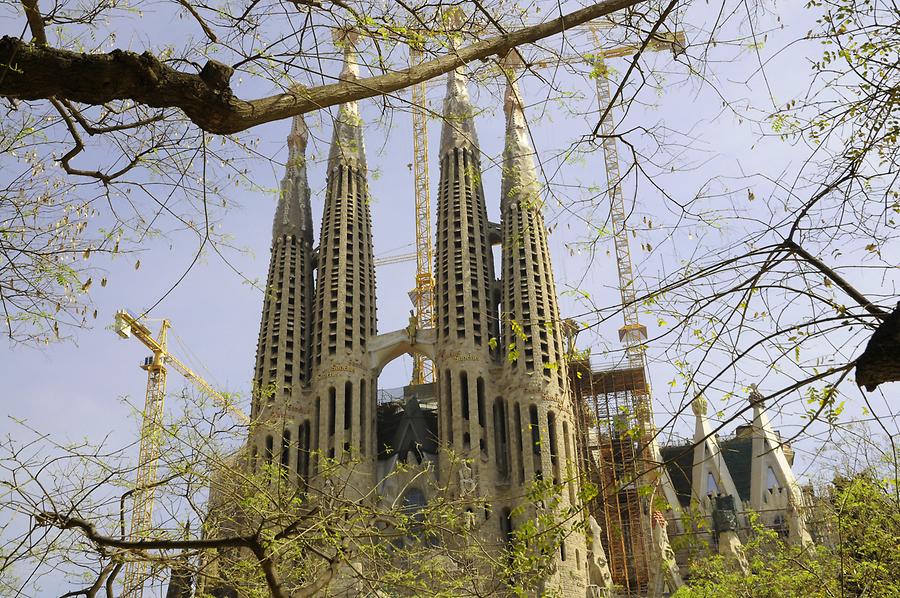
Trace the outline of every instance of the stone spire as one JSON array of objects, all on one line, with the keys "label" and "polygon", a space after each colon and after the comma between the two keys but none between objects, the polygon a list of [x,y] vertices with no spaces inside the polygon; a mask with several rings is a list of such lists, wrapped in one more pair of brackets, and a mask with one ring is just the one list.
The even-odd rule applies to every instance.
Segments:
[{"label": "stone spire", "polygon": [[[729,495],[733,497],[737,512],[743,512],[743,507],[735,484],[731,476],[717,439],[707,418],[708,401],[701,395],[697,395],[693,400],[691,406],[695,416],[694,452],[691,479],[694,498],[705,508],[707,516],[712,514],[713,508],[711,501],[706,498],[711,494]],[[707,486],[711,475],[715,485],[715,490]]]},{"label": "stone spire", "polygon": [[294,118],[288,141],[288,160],[274,217],[271,254],[259,336],[254,380],[256,389],[252,410],[253,417],[269,418],[282,413],[309,378],[309,333],[313,293],[312,262],[312,229],[309,186],[307,180],[305,151],[308,135],[305,121],[299,116]]},{"label": "stone spire", "polygon": [[506,117],[506,137],[503,158],[504,171],[501,186],[501,207],[505,210],[510,202],[532,204],[539,208],[539,185],[533,157],[535,152],[531,145],[527,123],[525,117],[520,93],[517,82],[513,79],[521,62],[511,57],[506,62],[510,75],[504,98],[504,110]]},{"label": "stone spire", "polygon": [[493,455],[490,419],[488,404],[491,356],[490,346],[496,321],[492,289],[494,274],[477,141],[465,76],[458,70],[448,74],[447,94],[444,103],[438,196],[435,263],[436,283],[435,325],[436,331],[436,356],[434,361],[438,379],[441,420],[440,429],[441,442],[457,454],[473,457],[479,454],[485,459]]},{"label": "stone spire", "polygon": [[[574,453],[576,429],[564,350],[564,327],[559,315],[556,292],[540,197],[540,189],[520,94],[514,78],[521,63],[513,52],[506,65],[510,79],[505,98],[506,132],[501,189],[501,242],[502,246],[501,315],[504,393],[516,401],[510,407],[515,415],[513,454],[516,474],[512,477],[512,495],[523,495],[532,480],[545,479],[561,486],[561,503],[574,506],[578,504],[577,466]],[[583,534],[572,534],[561,548],[556,582],[564,588],[563,595],[584,595],[585,569],[567,559],[567,554],[587,554]]]},{"label": "stone spire", "polygon": [[504,150],[501,207],[502,264],[503,346],[509,357],[508,367],[526,374],[535,371],[540,372],[553,387],[549,392],[560,394],[567,392],[568,382],[564,360],[564,337],[558,309],[556,291],[542,210],[543,203],[540,198],[540,187],[534,163],[534,150],[531,145],[520,94],[514,78],[519,61],[512,59],[506,62],[511,71],[505,99],[506,125],[506,141]]},{"label": "stone spire", "polygon": [[478,157],[479,151],[478,140],[474,124],[474,111],[469,99],[468,86],[468,80],[461,68],[452,71],[448,74],[447,87],[443,109],[443,115],[444,123],[442,129],[440,150],[439,155],[442,160],[447,153],[457,149],[466,149]]},{"label": "stone spire", "polygon": [[291,131],[288,137],[288,157],[285,174],[281,182],[281,192],[273,223],[273,241],[283,235],[295,235],[312,243],[312,225],[310,195],[310,189],[308,184],[305,152],[308,141],[308,129],[302,116],[298,115],[293,118]]},{"label": "stone spire", "polygon": [[477,139],[465,76],[457,69],[448,75],[447,95],[444,102],[438,200],[436,270],[438,303],[436,307],[438,340],[459,342],[461,348],[487,351],[496,317],[491,296],[491,286],[493,279],[493,263],[488,236],[489,227],[484,196]]},{"label": "stone spire", "polygon": [[[803,500],[802,492],[782,447],[781,439],[772,426],[766,412],[765,398],[757,389],[755,385],[751,385],[751,392],[748,399],[753,410],[750,507],[760,513],[785,512],[789,531],[789,541],[795,544],[805,546],[813,544],[802,513]],[[779,486],[767,489],[768,475],[770,470]]]},{"label": "stone spire", "polygon": [[[375,278],[365,152],[358,104],[352,102],[341,105],[334,127],[329,159],[318,261],[313,342],[312,379],[314,445],[321,455],[341,460],[357,457],[369,458],[357,471],[367,475],[375,443],[374,435],[375,381],[368,368],[367,342],[376,335]],[[342,80],[353,80],[359,75],[354,33],[341,33],[336,40],[345,52]]]},{"label": "stone spire", "polygon": [[[337,119],[334,124],[333,136],[329,156],[328,168],[330,173],[340,164],[353,167],[361,171],[366,171],[365,152],[358,103],[354,101],[345,103],[340,106]],[[358,37],[355,32],[336,32],[335,41],[344,51],[344,64],[338,79],[344,81],[356,81],[359,77],[359,65],[356,47]]]}]

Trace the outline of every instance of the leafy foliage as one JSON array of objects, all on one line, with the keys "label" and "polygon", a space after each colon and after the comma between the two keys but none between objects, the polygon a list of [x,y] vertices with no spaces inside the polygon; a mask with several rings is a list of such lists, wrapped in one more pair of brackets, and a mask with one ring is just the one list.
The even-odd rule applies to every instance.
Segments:
[{"label": "leafy foliage", "polygon": [[828,496],[817,503],[810,512],[816,523],[815,529],[819,532],[816,546],[807,548],[789,545],[776,531],[762,527],[755,513],[751,517],[751,530],[744,547],[750,570],[745,576],[726,556],[717,555],[698,558],[691,563],[689,583],[675,594],[675,598],[701,598],[722,596],[771,598],[802,597],[868,596],[882,598],[900,596],[900,504],[895,493],[896,479],[886,482],[877,478],[870,470],[850,477],[839,477],[828,489]]}]

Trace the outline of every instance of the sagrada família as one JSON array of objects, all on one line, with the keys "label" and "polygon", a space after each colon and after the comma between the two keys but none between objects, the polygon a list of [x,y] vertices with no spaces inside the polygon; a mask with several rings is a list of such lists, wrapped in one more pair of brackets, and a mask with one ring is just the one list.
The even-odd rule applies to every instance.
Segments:
[{"label": "sagrada fam\u00edlia", "polygon": [[[535,511],[520,508],[534,480],[551,481],[559,490],[558,508],[581,507],[585,532],[569,533],[552,557],[556,561],[543,587],[565,596],[663,595],[683,583],[674,537],[692,532],[681,511],[693,504],[713,523],[704,532],[719,550],[738,559],[747,510],[759,511],[768,525],[779,526],[796,542],[810,542],[801,509],[803,498],[789,463],[792,456],[770,424],[758,394],[752,395],[754,423],[741,428],[733,439],[720,441],[707,419],[705,401],[695,400],[695,441],[681,446],[637,448],[661,466],[650,478],[656,500],[636,492],[637,479],[625,476],[627,454],[614,428],[598,425],[596,409],[612,395],[585,387],[606,375],[567,360],[566,326],[560,317],[534,154],[516,81],[510,79],[505,96],[506,133],[498,226],[488,220],[476,131],[464,73],[460,70],[449,73],[443,109],[436,225],[434,328],[417,329],[415,325],[379,335],[376,326],[376,282],[365,147],[357,102],[343,104],[333,125],[320,236],[315,247],[305,152],[309,133],[301,116],[294,119],[288,141],[289,157],[274,221],[271,254],[255,367],[256,394],[247,453],[252,467],[275,462],[295,484],[316,485],[322,460],[350,461],[340,491],[356,497],[376,497],[387,504],[426,505],[435,485],[463,497],[482,497],[490,507],[467,510],[480,541],[501,556],[513,534]],[[404,354],[421,354],[433,363],[435,383],[410,388],[394,405],[379,400],[378,376],[386,364]],[[582,476],[596,479],[602,494],[589,505],[579,505]],[[355,80],[358,74],[352,44],[347,44],[342,80]],[[352,583],[322,593],[326,595],[352,595]],[[502,247],[498,278],[492,247]]]}]

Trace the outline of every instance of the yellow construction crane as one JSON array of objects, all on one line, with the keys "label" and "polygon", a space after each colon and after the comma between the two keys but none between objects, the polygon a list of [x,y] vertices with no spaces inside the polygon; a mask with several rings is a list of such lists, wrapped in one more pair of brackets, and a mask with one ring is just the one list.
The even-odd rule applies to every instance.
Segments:
[{"label": "yellow construction crane", "polygon": [[407,253],[403,254],[400,254],[377,257],[374,260],[374,266],[378,267],[395,264],[413,261],[417,261],[417,253]]},{"label": "yellow construction crane", "polygon": [[[427,126],[427,98],[426,85],[424,81],[412,87],[413,161],[415,200],[416,252],[416,284],[411,294],[420,329],[432,328],[434,321],[434,303],[433,248],[431,234],[431,212]],[[434,368],[430,361],[421,355],[414,354],[412,384],[420,384],[434,381]],[[410,45],[410,67],[419,64],[423,58],[422,48]]]},{"label": "yellow construction crane", "polygon": [[[136,478],[130,529],[130,538],[135,539],[145,538],[152,526],[152,516],[154,504],[158,462],[162,440],[162,418],[166,387],[167,365],[171,367],[224,407],[241,423],[249,424],[249,418],[232,405],[230,401],[215,390],[204,380],[168,351],[167,346],[168,331],[171,326],[169,320],[163,320],[158,335],[154,338],[149,328],[125,310],[119,310],[115,317],[115,330],[123,339],[133,336],[142,342],[152,353],[140,366],[148,375],[145,403],[140,433],[139,459]],[[123,577],[123,598],[141,598],[148,565],[145,561],[126,561]]]}]

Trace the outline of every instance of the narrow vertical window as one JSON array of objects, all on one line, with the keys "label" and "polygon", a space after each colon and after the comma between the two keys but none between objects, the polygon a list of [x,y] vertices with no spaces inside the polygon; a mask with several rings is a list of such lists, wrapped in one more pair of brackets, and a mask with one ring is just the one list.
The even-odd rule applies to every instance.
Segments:
[{"label": "narrow vertical window", "polygon": [[467,372],[460,372],[460,384],[461,408],[462,418],[468,422],[470,416],[469,401],[469,393]]},{"label": "narrow vertical window", "polygon": [[479,376],[476,382],[477,412],[478,424],[480,428],[479,449],[484,456],[488,456],[486,418],[485,394],[484,379]]},{"label": "narrow vertical window", "polygon": [[531,405],[529,409],[532,452],[533,468],[535,479],[543,479],[541,452],[541,440],[538,411],[536,405]]},{"label": "narrow vertical window", "polygon": [[571,443],[569,435],[568,421],[563,420],[562,424],[566,461],[566,475],[568,479],[568,487],[570,503],[574,505],[576,500],[575,493],[575,482],[574,478],[575,466],[575,462],[572,456],[571,449]]},{"label": "narrow vertical window", "polygon": [[505,508],[501,511],[501,515],[499,518],[499,523],[501,534],[506,541],[507,545],[511,545],[514,539],[511,512],[509,508]]},{"label": "narrow vertical window", "polygon": [[507,412],[505,400],[499,397],[494,400],[493,415],[495,442],[495,459],[499,477],[503,480],[508,480],[509,476],[509,442],[507,426]]},{"label": "narrow vertical window", "polygon": [[468,451],[471,446],[471,439],[469,422],[470,414],[469,398],[468,377],[466,372],[460,372],[460,385],[461,411],[463,420],[463,451]]},{"label": "narrow vertical window", "polygon": [[447,410],[446,425],[446,438],[448,447],[453,445],[453,406],[452,383],[452,378],[450,370],[446,370],[443,377],[445,384],[445,397],[444,404]]},{"label": "narrow vertical window", "polygon": [[311,442],[311,446],[314,447],[315,454],[312,460],[312,472],[313,476],[318,470],[318,456],[321,450],[320,443],[321,409],[321,400],[317,397],[315,401],[315,414],[312,431],[313,437]]},{"label": "narrow vertical window", "polygon": [[553,473],[553,480],[554,484],[559,484],[560,480],[560,470],[557,440],[556,419],[555,412],[548,412],[547,417],[549,447],[550,457]]},{"label": "narrow vertical window", "polygon": [[272,464],[274,448],[274,441],[272,435],[267,435],[265,443],[265,456],[264,454],[266,465],[269,466]]},{"label": "narrow vertical window", "polygon": [[348,381],[345,383],[344,396],[344,430],[351,430],[352,420],[352,382]]},{"label": "narrow vertical window", "polygon": [[359,404],[358,408],[359,412],[360,442],[360,454],[365,457],[366,453],[366,439],[367,435],[366,408],[366,380],[360,380],[359,395]]},{"label": "narrow vertical window", "polygon": [[330,438],[334,436],[336,432],[336,391],[334,387],[330,387],[328,391],[329,395],[328,429]]},{"label": "narrow vertical window", "polygon": [[298,483],[302,484],[308,474],[304,469],[304,463],[307,449],[306,445],[308,442],[308,420],[299,425],[297,431],[297,442],[296,453],[295,470],[298,477]]},{"label": "narrow vertical window", "polygon": [[282,434],[281,445],[281,465],[286,474],[289,468],[290,454],[291,433],[289,429],[284,429]]},{"label": "narrow vertical window", "polygon": [[518,473],[519,483],[524,483],[525,479],[525,474],[524,459],[525,459],[523,443],[523,430],[520,404],[516,402],[515,409],[515,431],[517,451]]},{"label": "narrow vertical window", "polygon": [[479,426],[484,427],[485,425],[485,420],[484,387],[484,381],[482,377],[478,377],[476,385],[477,396],[478,422]]}]

